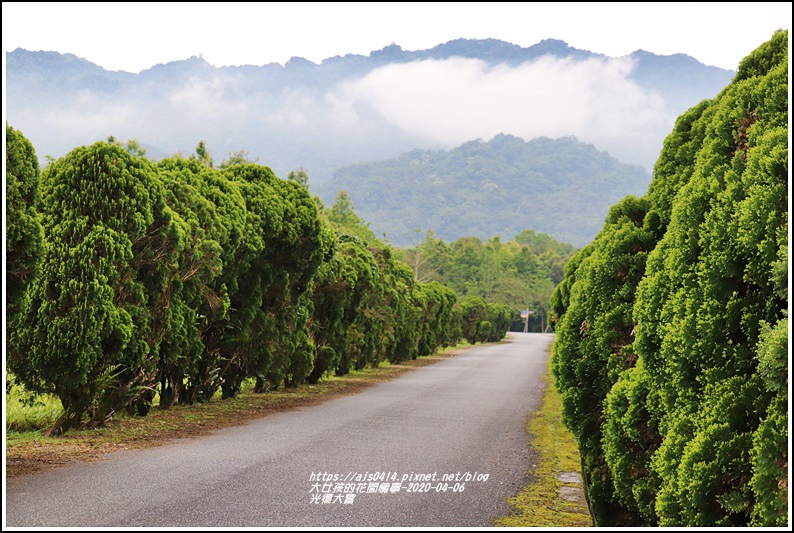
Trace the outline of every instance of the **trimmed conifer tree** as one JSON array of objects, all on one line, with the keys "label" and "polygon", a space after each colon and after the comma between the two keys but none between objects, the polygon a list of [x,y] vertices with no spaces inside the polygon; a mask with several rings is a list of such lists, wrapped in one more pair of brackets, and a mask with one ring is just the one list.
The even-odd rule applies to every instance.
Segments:
[{"label": "trimmed conifer tree", "polygon": [[38,194],[40,170],[35,150],[29,140],[19,131],[6,124],[6,306],[7,320],[11,321],[19,309],[20,300],[25,288],[33,278],[42,252],[43,237],[41,224],[35,206]]},{"label": "trimmed conifer tree", "polygon": [[680,117],[661,154],[647,195],[641,199],[627,199],[615,206],[597,239],[572,259],[551,301],[558,335],[553,351],[553,369],[563,398],[564,418],[579,440],[588,499],[596,525],[725,526],[770,526],[786,524],[787,462],[783,422],[787,414],[781,390],[787,387],[788,366],[782,348],[787,342],[788,286],[782,269],[788,258],[788,32],[779,32],[740,63],[735,80],[712,100],[701,103]]},{"label": "trimmed conifer tree", "polygon": [[155,372],[158,345],[167,326],[164,310],[179,251],[187,245],[183,226],[165,204],[162,186],[152,165],[146,159],[133,157],[121,147],[103,142],[77,149],[47,167],[41,179],[41,208],[46,245],[39,276],[35,279],[11,329],[8,365],[29,390],[57,394],[65,412],[48,433],[55,434],[80,424],[86,413],[97,423],[131,401],[148,385]]}]

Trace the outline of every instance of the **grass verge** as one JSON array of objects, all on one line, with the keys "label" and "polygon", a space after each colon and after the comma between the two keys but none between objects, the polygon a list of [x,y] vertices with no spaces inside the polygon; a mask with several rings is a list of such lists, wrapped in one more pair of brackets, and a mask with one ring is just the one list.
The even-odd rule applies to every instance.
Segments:
[{"label": "grass verge", "polygon": [[395,364],[355,371],[345,376],[325,379],[314,385],[304,385],[294,389],[286,389],[257,394],[244,390],[235,398],[185,406],[176,406],[167,410],[153,409],[144,417],[119,416],[102,427],[70,431],[64,436],[45,438],[40,430],[15,431],[5,427],[6,478],[34,473],[46,469],[83,461],[90,461],[102,458],[105,454],[121,450],[145,448],[164,444],[173,439],[201,436],[222,428],[234,426],[275,413],[317,404],[335,397],[357,393],[377,383],[387,381],[415,368],[429,365],[457,354],[472,345],[462,344],[455,347],[441,350],[435,355]]},{"label": "grass verge", "polygon": [[550,370],[546,369],[546,389],[541,408],[533,414],[528,424],[528,431],[531,437],[533,463],[530,473],[530,484],[508,500],[512,509],[510,515],[495,519],[494,525],[504,527],[585,527],[593,525],[583,494],[581,483],[566,481],[574,473],[581,475],[581,464],[578,448],[572,435],[561,420],[562,405],[560,397],[554,386]]},{"label": "grass verge", "polygon": [[63,412],[59,399],[53,395],[37,395],[26,392],[22,386],[10,383],[7,377],[6,387],[5,406],[6,419],[5,424],[6,432],[25,432],[51,426]]}]

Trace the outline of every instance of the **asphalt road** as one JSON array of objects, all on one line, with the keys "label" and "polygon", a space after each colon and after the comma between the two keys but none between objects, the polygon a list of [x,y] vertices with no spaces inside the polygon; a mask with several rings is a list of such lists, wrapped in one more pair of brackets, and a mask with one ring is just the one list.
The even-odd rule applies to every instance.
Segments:
[{"label": "asphalt road", "polygon": [[206,437],[182,440],[157,448],[116,453],[99,462],[81,464],[6,481],[6,526],[155,527],[488,527],[493,519],[510,511],[505,499],[526,483],[530,456],[525,426],[530,413],[539,406],[550,334],[510,334],[510,342],[478,347],[356,394],[295,411],[276,414],[239,427],[225,429]]}]

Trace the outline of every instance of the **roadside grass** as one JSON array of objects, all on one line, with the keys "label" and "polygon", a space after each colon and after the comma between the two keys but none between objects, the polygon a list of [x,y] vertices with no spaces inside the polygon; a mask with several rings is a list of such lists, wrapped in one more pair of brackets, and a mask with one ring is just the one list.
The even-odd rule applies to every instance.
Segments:
[{"label": "roadside grass", "polygon": [[[581,483],[562,481],[557,478],[562,474],[578,473],[581,477],[581,461],[577,445],[572,435],[561,420],[562,406],[560,396],[553,384],[553,377],[547,368],[546,389],[541,408],[532,415],[527,428],[531,438],[533,463],[530,473],[530,484],[508,500],[512,509],[510,515],[495,519],[494,526],[501,527],[582,527],[592,526],[591,518],[581,488]],[[565,499],[562,494],[570,495]]]},{"label": "roadside grass", "polygon": [[16,385],[7,388],[6,399],[5,453],[7,478],[75,462],[101,459],[103,455],[120,450],[137,449],[164,444],[173,439],[188,438],[204,435],[221,428],[239,425],[267,415],[317,404],[335,397],[357,393],[374,384],[390,380],[414,368],[425,366],[455,355],[473,345],[462,343],[456,346],[439,350],[436,354],[396,364],[382,363],[377,367],[354,371],[344,376],[328,376],[315,384],[257,394],[253,393],[251,384],[245,384],[237,397],[225,400],[215,397],[209,402],[183,406],[177,405],[166,411],[153,407],[147,416],[140,417],[117,413],[111,421],[98,428],[71,430],[62,436],[46,438],[41,432],[50,426],[62,412],[59,400],[53,397],[32,396]]},{"label": "roadside grass", "polygon": [[5,426],[7,432],[27,432],[51,426],[63,412],[59,399],[53,395],[38,395],[27,392],[22,386],[15,383],[7,375],[6,380],[6,402],[5,406],[6,416]]}]

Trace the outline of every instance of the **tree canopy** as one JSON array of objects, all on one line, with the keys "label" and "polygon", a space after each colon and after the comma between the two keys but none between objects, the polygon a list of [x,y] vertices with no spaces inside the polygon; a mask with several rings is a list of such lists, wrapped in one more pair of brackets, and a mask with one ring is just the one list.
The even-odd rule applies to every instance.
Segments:
[{"label": "tree canopy", "polygon": [[[435,281],[421,284],[389,245],[376,238],[343,193],[329,210],[310,194],[304,169],[281,180],[268,167],[251,162],[240,154],[216,168],[206,144],[200,141],[195,155],[150,161],[137,141],[124,144],[114,138],[77,148],[39,173],[32,145],[19,133],[7,126],[8,214],[9,286],[8,366],[16,380],[33,393],[53,393],[59,397],[65,412],[47,434],[59,434],[79,425],[100,425],[121,409],[144,416],[159,395],[159,409],[236,395],[248,379],[257,393],[297,385],[387,362],[395,363],[428,355],[461,339],[462,306],[455,291]],[[501,340],[510,326],[511,310],[483,302],[486,312],[477,316],[476,333],[466,337],[471,343]]]},{"label": "tree canopy", "polygon": [[743,61],[733,82],[718,95],[680,116],[660,155],[648,193],[641,198],[628,197],[614,206],[595,242],[581,250],[565,267],[565,278],[554,292],[552,303],[558,336],[553,353],[553,373],[563,398],[565,420],[579,441],[589,501],[597,525],[779,526],[787,524],[787,460],[786,433],[788,369],[787,363],[788,281],[781,273],[788,258],[788,33],[780,31]]}]

